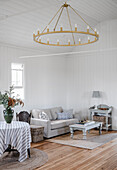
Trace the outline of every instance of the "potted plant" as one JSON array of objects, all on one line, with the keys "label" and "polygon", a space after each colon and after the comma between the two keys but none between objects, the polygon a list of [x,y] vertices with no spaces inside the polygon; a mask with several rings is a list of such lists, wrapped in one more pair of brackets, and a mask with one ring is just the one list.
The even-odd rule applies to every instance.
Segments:
[{"label": "potted plant", "polygon": [[12,98],[12,96],[14,92],[13,93],[14,87],[12,86],[11,85],[9,91],[5,91],[5,92],[3,95],[0,91],[0,105],[3,105],[5,109],[3,112],[5,121],[8,123],[11,123],[13,118],[14,112],[13,108],[19,104],[23,106],[24,106],[24,104],[21,99],[17,98],[16,99],[14,95]]}]

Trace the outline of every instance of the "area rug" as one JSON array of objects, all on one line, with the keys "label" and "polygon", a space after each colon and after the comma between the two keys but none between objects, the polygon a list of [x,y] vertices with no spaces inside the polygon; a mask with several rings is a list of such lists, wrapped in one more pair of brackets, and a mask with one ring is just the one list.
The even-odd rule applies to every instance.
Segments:
[{"label": "area rug", "polygon": [[82,139],[81,134],[80,135],[76,134],[75,134],[73,139],[70,138],[70,134],[69,136],[57,137],[54,139],[49,139],[49,142],[52,142],[60,144],[72,146],[80,148],[91,149],[91,150],[103,145],[106,143],[107,143],[116,138],[117,138],[117,133],[110,133],[110,134],[94,135],[95,134],[91,135],[88,135],[87,139],[85,140]]},{"label": "area rug", "polygon": [[43,165],[48,161],[48,157],[46,153],[38,149],[32,148],[31,151],[31,158],[27,158],[26,160],[22,162],[18,162],[18,157],[19,155],[17,151],[14,151],[9,154],[10,153],[6,152],[1,156],[3,157],[0,157],[0,170],[17,170],[15,169],[20,170],[32,170],[39,167]]}]

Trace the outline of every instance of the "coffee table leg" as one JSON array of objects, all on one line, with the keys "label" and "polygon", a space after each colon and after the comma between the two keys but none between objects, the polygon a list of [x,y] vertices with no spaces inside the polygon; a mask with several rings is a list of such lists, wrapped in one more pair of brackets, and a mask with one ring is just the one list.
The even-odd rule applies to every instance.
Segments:
[{"label": "coffee table leg", "polygon": [[86,134],[86,130],[83,130],[83,139],[87,140],[85,139],[87,139]]},{"label": "coffee table leg", "polygon": [[99,130],[99,135],[103,134],[102,133],[101,129],[102,131],[102,125],[100,123]]},{"label": "coffee table leg", "polygon": [[73,132],[74,134],[73,128],[70,128],[71,137],[73,140]]}]

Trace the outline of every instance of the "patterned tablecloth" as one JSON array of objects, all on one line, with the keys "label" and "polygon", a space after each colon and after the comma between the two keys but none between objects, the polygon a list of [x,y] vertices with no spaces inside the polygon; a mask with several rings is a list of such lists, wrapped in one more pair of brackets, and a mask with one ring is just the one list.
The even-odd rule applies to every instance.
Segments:
[{"label": "patterned tablecloth", "polygon": [[29,124],[24,122],[12,121],[12,123],[10,124],[8,124],[4,121],[0,121],[0,156],[2,155],[7,148],[9,144],[13,147],[14,147],[18,150],[19,154],[19,160],[20,162],[24,161],[27,157],[27,149],[31,148],[30,147],[31,139],[30,127]]}]

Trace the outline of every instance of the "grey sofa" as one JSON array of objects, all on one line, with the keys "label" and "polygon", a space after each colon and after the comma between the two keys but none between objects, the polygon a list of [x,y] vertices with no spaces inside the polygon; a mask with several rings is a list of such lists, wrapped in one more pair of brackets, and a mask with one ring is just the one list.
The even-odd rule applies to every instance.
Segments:
[{"label": "grey sofa", "polygon": [[[37,125],[45,127],[44,128],[44,137],[48,138],[63,134],[68,133],[69,131],[69,125],[77,123],[78,121],[77,115],[74,114],[72,119],[60,120],[57,119],[57,113],[59,113],[63,111],[62,107],[54,107],[56,108],[44,109],[33,109],[32,112],[31,124],[33,125]],[[46,113],[50,119],[49,120],[39,119],[39,113],[42,112],[42,111]]]}]

